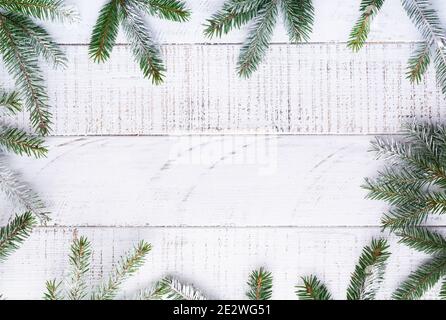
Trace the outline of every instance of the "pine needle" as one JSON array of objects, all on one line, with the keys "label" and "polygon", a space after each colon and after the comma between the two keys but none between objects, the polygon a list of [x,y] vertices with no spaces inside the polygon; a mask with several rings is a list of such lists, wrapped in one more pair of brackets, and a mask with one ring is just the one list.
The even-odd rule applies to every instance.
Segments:
[{"label": "pine needle", "polygon": [[327,288],[316,276],[312,275],[310,276],[301,278],[303,283],[303,285],[296,286],[296,294],[299,298],[299,300],[331,300],[332,297]]},{"label": "pine needle", "polygon": [[272,295],[273,279],[271,272],[266,271],[263,267],[258,270],[254,270],[250,275],[248,283],[249,290],[245,295],[251,300],[267,300],[271,299]]},{"label": "pine needle", "polygon": [[14,251],[18,249],[23,242],[29,237],[33,228],[36,224],[36,221],[34,217],[29,211],[21,215],[17,215],[5,226],[0,228],[0,262],[4,261],[7,257],[11,255]]}]

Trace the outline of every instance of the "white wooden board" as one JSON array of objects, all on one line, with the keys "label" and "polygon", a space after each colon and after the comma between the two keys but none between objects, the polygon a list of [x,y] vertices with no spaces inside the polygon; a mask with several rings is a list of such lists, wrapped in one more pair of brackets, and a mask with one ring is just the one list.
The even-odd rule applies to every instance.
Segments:
[{"label": "white wooden board", "polygon": [[[372,237],[380,236],[379,228],[224,228],[79,228],[76,232],[78,236],[87,236],[93,244],[94,250],[91,279],[93,284],[106,277],[112,266],[124,252],[129,251],[138,240],[143,239],[153,244],[153,251],[149,255],[146,263],[135,278],[125,283],[124,291],[119,297],[131,298],[141,289],[149,286],[163,276],[173,275],[186,282],[192,282],[210,298],[219,299],[245,299],[246,281],[251,270],[264,266],[274,273],[274,299],[296,299],[294,287],[301,276],[315,274],[328,285],[335,298],[344,299],[350,275],[363,247],[369,243]],[[25,298],[37,299],[42,297],[45,281],[68,273],[67,253],[75,230],[70,228],[41,228],[36,230],[29,241],[5,263],[0,265],[0,292],[10,299]],[[388,271],[385,281],[379,294],[379,298],[388,298],[399,283],[420,263],[427,257],[414,252],[392,240]],[[425,297],[432,298],[438,295],[438,286]]]},{"label": "white wooden board", "polygon": [[[155,86],[143,78],[127,47],[122,46],[115,48],[111,62],[99,65],[90,62],[86,46],[66,46],[70,63],[66,71],[46,71],[54,118],[53,135],[135,135],[182,133],[284,133],[307,134],[371,134],[387,132],[392,133],[398,132],[402,124],[413,119],[443,119],[445,114],[444,99],[436,85],[435,73],[431,70],[420,85],[412,85],[405,77],[407,61],[416,44],[374,44],[366,46],[361,52],[354,54],[343,44],[309,44],[300,46],[290,45],[275,45],[271,47],[267,58],[250,80],[239,79],[235,70],[239,45],[169,45],[162,48],[168,70],[166,82],[163,86]],[[29,122],[27,115],[22,115],[20,121],[24,126]]]},{"label": "white wooden board", "polygon": [[179,136],[175,137],[105,137],[83,138],[53,138],[48,140],[50,151],[48,157],[40,160],[11,158],[11,165],[23,175],[23,179],[30,182],[47,202],[52,213],[54,224],[71,226],[236,226],[378,226],[380,215],[386,207],[382,203],[365,199],[366,192],[360,188],[364,177],[374,176],[381,165],[368,150],[372,136],[310,136],[304,137],[282,136]]}]

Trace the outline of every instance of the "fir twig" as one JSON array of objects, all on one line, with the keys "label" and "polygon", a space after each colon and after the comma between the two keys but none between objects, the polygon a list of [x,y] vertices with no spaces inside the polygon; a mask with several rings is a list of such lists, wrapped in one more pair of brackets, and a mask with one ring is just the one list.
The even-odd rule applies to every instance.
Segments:
[{"label": "fir twig", "polygon": [[419,251],[424,252],[428,254],[433,254],[446,253],[446,240],[443,236],[438,233],[430,231],[426,228],[420,227],[414,227],[410,228],[406,228],[396,231],[395,234],[400,238],[399,242],[404,244]]},{"label": "fir twig", "polygon": [[351,31],[348,43],[348,47],[354,51],[358,51],[362,48],[366,41],[370,31],[370,26],[373,19],[381,8],[384,3],[384,0],[362,0],[360,5],[360,9],[361,15],[360,17]]},{"label": "fir twig", "polygon": [[64,297],[61,290],[62,282],[58,282],[57,283],[55,279],[47,281],[46,280],[45,288],[46,286],[46,291],[44,294],[44,300],[62,300],[65,298]]},{"label": "fir twig", "polygon": [[393,298],[397,300],[412,300],[420,298],[424,293],[435,285],[440,279],[446,275],[446,256],[439,256],[433,258],[421,266],[409,276],[409,278],[404,282],[401,285],[393,294]]},{"label": "fir twig", "polygon": [[39,158],[45,156],[48,150],[43,144],[45,143],[42,138],[36,136],[30,135],[26,132],[17,128],[10,127],[0,122],[0,149],[4,148],[3,149],[7,151],[13,152],[19,155],[23,155],[32,156]]},{"label": "fir twig", "polygon": [[133,252],[132,252],[121,258],[121,260],[112,272],[108,280],[103,284],[92,294],[91,298],[94,300],[109,300],[115,297],[120,286],[126,279],[137,271],[143,264],[146,256],[151,249],[151,245],[143,241],[142,241],[134,248]]},{"label": "fir twig", "polygon": [[164,299],[173,300],[206,300],[206,298],[201,292],[196,289],[191,285],[182,283],[176,279],[167,277],[160,281],[158,286],[156,290],[159,297],[163,297]]},{"label": "fir twig", "polygon": [[6,108],[6,109],[9,113],[14,115],[15,114],[21,110],[21,104],[18,93],[14,91],[10,92],[5,92],[1,90],[0,91],[0,108]]},{"label": "fir twig", "polygon": [[347,290],[347,300],[373,300],[375,297],[380,285],[382,282],[384,277],[387,259],[389,258],[390,254],[387,250],[388,246],[387,242],[383,239],[378,240],[372,240],[371,245],[364,248],[354,272],[351,278],[350,284]]},{"label": "fir twig", "polygon": [[67,295],[70,300],[81,300],[87,296],[87,289],[86,276],[89,270],[91,254],[90,243],[87,238],[83,237],[79,239],[75,239],[71,247],[71,253],[69,258],[70,266],[70,286],[69,291]]},{"label": "fir twig", "polygon": [[145,25],[143,14],[146,13],[165,19],[183,22],[189,19],[190,13],[182,1],[174,0],[137,0],[131,1],[109,0],[102,8],[93,30],[90,42],[89,50],[90,56],[95,62],[103,62],[108,59],[115,44],[120,24],[122,24],[124,30],[127,38],[131,44],[134,57],[143,73],[144,77],[150,78],[154,84],[159,84],[163,82],[164,73],[165,69],[162,63],[161,54],[150,35],[150,31]]},{"label": "fir twig", "polygon": [[296,286],[296,294],[300,300],[331,300],[332,298],[326,286],[315,276],[311,274],[311,276],[301,278],[303,283],[304,284]]},{"label": "fir twig", "polygon": [[42,223],[46,223],[49,220],[48,213],[45,209],[45,205],[41,200],[39,196],[24,183],[20,181],[18,175],[9,169],[4,158],[0,156],[0,189],[13,201],[17,204],[21,206],[26,210],[36,215]]},{"label": "fir twig", "polygon": [[0,8],[10,12],[14,12],[23,15],[43,20],[67,22],[73,22],[78,20],[78,15],[76,11],[71,8],[65,6],[63,1],[57,0],[0,0]]},{"label": "fir twig", "polygon": [[246,294],[250,300],[267,300],[271,299],[272,295],[273,278],[271,272],[266,271],[263,267],[258,270],[252,271],[249,277],[249,281],[247,282],[249,290]]},{"label": "fir twig", "polygon": [[21,244],[29,237],[31,232],[33,228],[36,224],[36,221],[34,217],[29,211],[21,215],[17,215],[5,226],[0,228],[0,262],[4,261],[13,252],[18,249]]}]

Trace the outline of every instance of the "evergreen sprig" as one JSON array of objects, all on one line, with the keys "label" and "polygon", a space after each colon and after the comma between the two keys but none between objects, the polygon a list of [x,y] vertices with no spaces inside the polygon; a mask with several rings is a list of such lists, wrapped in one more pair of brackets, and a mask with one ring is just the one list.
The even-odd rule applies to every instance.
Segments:
[{"label": "evergreen sprig", "polygon": [[400,242],[419,251],[433,256],[410,275],[394,293],[393,298],[398,299],[418,299],[446,275],[446,240],[443,235],[430,230],[425,224],[431,215],[441,215],[446,213],[446,126],[438,123],[420,123],[406,126],[400,138],[377,138],[373,145],[372,151],[376,152],[378,156],[387,160],[387,168],[381,171],[375,179],[366,179],[365,187],[369,192],[368,196],[373,199],[383,200],[390,204],[390,209],[383,215],[382,226],[398,236]]},{"label": "evergreen sprig", "polygon": [[189,20],[190,12],[182,1],[176,0],[109,0],[102,8],[92,32],[89,49],[90,57],[96,62],[103,62],[109,59],[110,55],[115,44],[120,25],[122,25],[126,36],[131,45],[134,58],[139,65],[144,77],[151,79],[154,84],[159,84],[163,82],[165,69],[162,61],[160,52],[152,38],[151,33],[145,23],[143,16],[145,13],[163,19],[182,22]]},{"label": "evergreen sprig", "polygon": [[132,252],[122,257],[120,261],[114,269],[109,277],[108,281],[107,281],[97,288],[93,293],[91,297],[94,300],[109,300],[114,299],[121,285],[126,279],[132,275],[144,264],[146,255],[151,251],[152,246],[144,241],[140,241],[135,247]]},{"label": "evergreen sprig", "polygon": [[312,275],[301,278],[303,284],[296,286],[296,294],[300,300],[331,300],[332,297],[327,288],[316,276]]},{"label": "evergreen sprig", "polygon": [[237,66],[237,71],[240,76],[244,77],[248,77],[256,70],[266,54],[278,16],[280,10],[282,13],[284,22],[291,42],[296,43],[309,40],[314,20],[314,9],[312,0],[228,0],[223,6],[221,10],[215,13],[207,22],[204,33],[207,37],[211,38],[215,36],[220,37],[235,28],[239,28],[253,19],[253,23],[247,39],[241,48]]},{"label": "evergreen sprig", "polygon": [[4,157],[0,157],[0,190],[4,192],[8,198],[12,200],[17,205],[34,214],[43,224],[49,221],[48,213],[43,202],[37,194],[25,183],[21,181],[17,173],[10,170]]},{"label": "evergreen sprig", "polygon": [[[69,258],[70,268],[70,276],[64,281],[50,280],[46,282],[46,291],[44,294],[44,299],[49,300],[79,300],[87,298],[94,300],[110,300],[115,298],[122,283],[132,275],[144,264],[145,258],[152,248],[150,244],[144,241],[139,242],[133,249],[133,250],[122,257],[109,276],[108,280],[95,289],[90,290],[87,281],[88,274],[90,270],[91,252],[91,244],[87,238],[83,237],[72,241]],[[68,283],[67,287],[63,289],[63,283]]]},{"label": "evergreen sprig", "polygon": [[350,285],[347,290],[347,300],[374,300],[377,292],[384,278],[387,259],[389,258],[390,254],[387,250],[388,246],[387,241],[383,239],[378,240],[372,240],[371,245],[364,248],[354,272],[351,277]]},{"label": "evergreen sprig", "polygon": [[249,289],[246,295],[250,300],[267,300],[271,299],[272,295],[273,281],[272,273],[267,271],[262,266],[260,269],[252,271],[249,277],[247,284]]},{"label": "evergreen sprig", "polygon": [[8,92],[0,90],[0,108],[5,108],[7,112],[8,113],[13,115],[20,111],[21,109],[21,104],[18,93],[16,91]]},{"label": "evergreen sprig", "polygon": [[[374,300],[382,282],[384,277],[387,260],[391,254],[388,251],[388,245],[386,240],[382,239],[376,240],[374,238],[369,246],[364,247],[361,255],[353,273],[352,272],[350,283],[347,292],[347,300]],[[302,300],[331,300],[332,298],[326,286],[315,276],[301,277],[303,284],[296,287],[296,295]]]},{"label": "evergreen sprig", "polygon": [[21,215],[17,215],[5,226],[0,228],[0,262],[2,262],[13,252],[18,249],[21,244],[29,237],[31,233],[33,228],[36,224],[35,218],[31,212],[27,212]]},{"label": "evergreen sprig", "polygon": [[31,135],[24,131],[20,129],[9,126],[0,122],[0,150],[3,149],[6,151],[13,152],[19,155],[23,155],[32,156],[39,158],[45,156],[48,150],[44,145],[44,140],[37,136]]},{"label": "evergreen sprig", "polygon": [[178,280],[173,278],[167,277],[160,281],[156,287],[156,289],[153,296],[159,299],[170,300],[207,300],[205,296],[193,286],[189,284],[183,284]]},{"label": "evergreen sprig", "polygon": [[55,67],[64,66],[66,61],[64,54],[45,29],[37,25],[31,18],[53,21],[70,21],[75,20],[77,16],[74,11],[65,7],[62,1],[54,0],[0,0],[0,55],[9,74],[14,78],[17,89],[25,106],[30,113],[31,124],[39,134],[45,135],[49,133],[51,122],[51,114],[49,110],[49,98],[47,94],[38,60],[40,56],[48,61]]},{"label": "evergreen sprig", "polygon": [[359,51],[363,47],[368,36],[370,31],[371,22],[381,8],[385,1],[383,0],[362,0],[360,6],[360,11],[361,15],[352,30],[349,37],[348,46],[350,48],[354,51]]}]

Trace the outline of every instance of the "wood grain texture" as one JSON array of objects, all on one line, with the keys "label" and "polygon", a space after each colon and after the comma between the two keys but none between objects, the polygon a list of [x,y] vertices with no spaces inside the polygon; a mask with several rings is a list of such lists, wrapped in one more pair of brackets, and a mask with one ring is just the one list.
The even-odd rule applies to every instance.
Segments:
[{"label": "wood grain texture", "polygon": [[[336,299],[344,299],[350,275],[363,247],[369,243],[372,237],[380,237],[379,228],[246,228],[242,229],[226,228],[140,228],[79,228],[76,233],[87,237],[92,241],[94,249],[91,280],[93,284],[106,277],[114,263],[141,238],[152,243],[154,248],[146,263],[135,278],[125,283],[124,291],[120,298],[127,297],[131,298],[140,289],[149,286],[161,277],[172,274],[186,282],[192,282],[210,298],[227,299],[243,299],[246,291],[246,282],[250,271],[261,266],[265,266],[274,273],[274,299],[296,299],[294,291],[300,276],[314,274],[325,281]],[[31,238],[5,263],[0,265],[0,292],[10,299],[23,298],[37,299],[42,297],[45,280],[67,273],[67,253],[75,229],[67,228],[42,228],[35,231]],[[399,283],[405,279],[411,270],[427,258],[397,243],[391,239],[391,256],[385,281],[379,294],[379,298],[388,298]],[[430,299],[438,296],[438,286],[425,297]]]},{"label": "wood grain texture", "polygon": [[[192,13],[190,21],[185,23],[178,23],[150,17],[147,18],[148,24],[151,28],[154,36],[160,43],[239,43],[245,40],[251,24],[249,24],[220,38],[207,39],[203,34],[203,24],[218,10],[222,7],[225,0],[185,0]],[[310,41],[315,42],[347,41],[351,29],[359,16],[359,1],[353,0],[314,0],[315,14],[315,20],[313,32]],[[374,21],[371,30],[369,41],[405,41],[420,40],[420,35],[403,10],[399,0],[388,0],[384,5],[380,13]],[[106,0],[66,0],[66,3],[73,5],[78,8],[81,18],[79,24],[65,25],[50,25],[50,30],[59,43],[89,43],[91,32],[98,16],[99,10]],[[274,34],[272,42],[277,43],[289,42],[287,34],[280,15]],[[446,18],[446,3],[442,1],[432,1],[442,18]],[[118,37],[118,42],[124,43],[128,42],[121,32]]]},{"label": "wood grain texture", "polygon": [[[361,187],[364,177],[373,177],[381,165],[368,150],[372,136],[309,136],[305,137],[279,136],[197,136],[193,137],[105,137],[83,138],[53,138],[49,140],[50,153],[46,159],[39,160],[10,157],[11,165],[38,191],[48,204],[53,218],[52,224],[66,226],[379,226],[381,213],[387,208],[384,202],[365,200],[366,193]],[[6,206],[3,212],[13,212]]]},{"label": "wood grain texture", "polygon": [[[94,64],[88,60],[87,46],[67,46],[66,50],[71,62],[65,71],[46,71],[50,96],[52,100],[54,118],[53,135],[130,135],[202,133],[282,133],[305,134],[369,134],[398,132],[402,124],[413,119],[443,119],[445,114],[444,100],[436,85],[435,74],[430,70],[420,85],[412,85],[405,77],[406,62],[416,44],[370,44],[357,54],[352,53],[344,44],[309,44],[305,45],[275,45],[271,47],[267,58],[250,80],[240,79],[234,72],[239,45],[170,45],[162,47],[168,70],[166,83],[161,86],[155,86],[143,79],[126,46],[116,47],[110,62],[102,65]],[[28,122],[28,115],[21,115],[19,119],[25,126]]]}]

